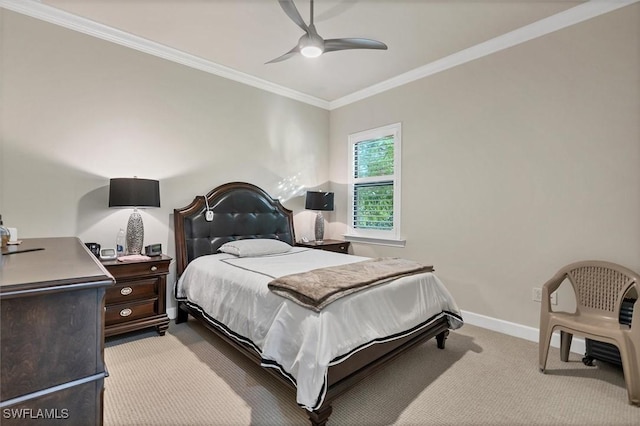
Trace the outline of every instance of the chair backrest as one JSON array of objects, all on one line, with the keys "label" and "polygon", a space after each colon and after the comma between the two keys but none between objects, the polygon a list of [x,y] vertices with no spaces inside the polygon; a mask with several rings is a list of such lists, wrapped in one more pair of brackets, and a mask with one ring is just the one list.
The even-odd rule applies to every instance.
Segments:
[{"label": "chair backrest", "polygon": [[576,293],[576,303],[578,311],[587,312],[596,312],[601,315],[612,318],[618,318],[622,299],[631,287],[640,281],[639,275],[633,271],[615,263],[600,261],[584,261],[569,265],[563,268]]}]

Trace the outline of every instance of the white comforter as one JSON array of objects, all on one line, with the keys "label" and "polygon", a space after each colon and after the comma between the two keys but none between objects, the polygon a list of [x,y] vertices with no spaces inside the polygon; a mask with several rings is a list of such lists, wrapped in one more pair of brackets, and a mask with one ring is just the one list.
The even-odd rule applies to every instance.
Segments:
[{"label": "white comforter", "polygon": [[280,369],[297,387],[297,402],[308,410],[317,409],[322,404],[326,390],[327,367],[347,359],[355,349],[359,350],[373,344],[402,337],[403,332],[428,325],[442,316],[446,316],[452,329],[462,326],[462,318],[455,302],[440,280],[431,272],[401,278],[389,283],[351,294],[332,303],[317,313],[271,292],[266,285],[274,278],[318,268],[357,262],[368,258],[296,247],[286,254],[243,258],[223,253],[199,257],[190,263],[177,283],[176,297],[207,314],[220,329],[236,339],[252,345],[261,356],[263,366]]}]

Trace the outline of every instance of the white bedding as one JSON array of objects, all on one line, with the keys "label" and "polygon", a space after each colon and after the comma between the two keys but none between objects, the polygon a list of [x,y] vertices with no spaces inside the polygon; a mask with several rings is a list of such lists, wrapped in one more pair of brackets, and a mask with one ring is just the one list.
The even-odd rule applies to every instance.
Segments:
[{"label": "white bedding", "polygon": [[401,278],[389,283],[351,294],[332,303],[317,313],[271,292],[266,285],[274,278],[318,268],[357,262],[368,258],[319,250],[294,247],[290,252],[276,255],[239,258],[229,254],[218,254],[199,257],[190,263],[177,283],[176,297],[205,313],[220,329],[236,339],[252,345],[262,358],[262,366],[280,369],[297,387],[297,403],[309,410],[320,408],[327,390],[325,384],[328,367],[347,359],[355,349],[360,350],[373,344],[403,337],[403,332],[426,326],[443,316],[447,316],[451,330],[462,326],[462,318],[455,302],[440,280],[431,272]]}]

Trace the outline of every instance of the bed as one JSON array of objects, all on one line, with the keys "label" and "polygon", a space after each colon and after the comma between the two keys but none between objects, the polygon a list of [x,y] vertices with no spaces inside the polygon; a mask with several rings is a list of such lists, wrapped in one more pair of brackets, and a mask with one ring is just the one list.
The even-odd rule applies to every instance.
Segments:
[{"label": "bed", "polygon": [[[204,196],[196,196],[188,206],[174,210],[177,273],[179,278],[175,290],[178,306],[177,323],[185,322],[190,314],[212,331],[284,383],[296,390],[297,403],[307,410],[312,425],[325,425],[331,413],[333,400],[363,379],[414,346],[434,337],[442,350],[449,330],[462,326],[463,321],[457,306],[444,286],[432,272],[414,273],[332,300],[325,306],[311,308],[268,289],[280,277],[320,270],[365,264],[369,259],[356,256],[296,247],[292,213],[258,186],[242,182],[232,182],[217,187]],[[270,246],[268,251],[255,253],[224,250],[244,243],[247,247]],[[272,246],[284,249],[270,252]]]}]

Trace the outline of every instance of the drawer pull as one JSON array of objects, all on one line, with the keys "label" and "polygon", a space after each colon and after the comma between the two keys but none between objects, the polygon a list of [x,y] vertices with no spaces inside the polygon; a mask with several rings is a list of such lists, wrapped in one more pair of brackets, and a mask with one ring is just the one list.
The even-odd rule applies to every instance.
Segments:
[{"label": "drawer pull", "polygon": [[152,266],[151,269],[151,271],[156,271],[158,269],[157,266]]},{"label": "drawer pull", "polygon": [[119,314],[120,314],[121,317],[127,317],[131,315],[132,314],[132,310],[129,308],[124,308],[126,309],[122,309]]},{"label": "drawer pull", "polygon": [[132,291],[133,291],[131,287],[125,287],[121,289],[120,292],[121,295],[126,296],[132,293]]}]

